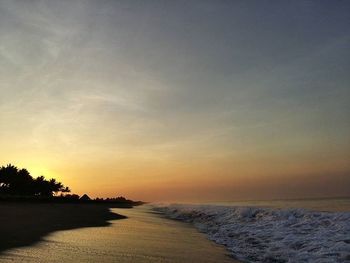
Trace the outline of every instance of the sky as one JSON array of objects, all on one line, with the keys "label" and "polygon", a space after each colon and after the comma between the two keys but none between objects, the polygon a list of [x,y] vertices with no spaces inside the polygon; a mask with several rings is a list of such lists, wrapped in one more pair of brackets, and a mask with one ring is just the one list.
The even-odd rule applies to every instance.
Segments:
[{"label": "sky", "polygon": [[28,169],[34,177],[41,175],[60,180],[78,194],[86,193],[93,197],[112,197],[122,195],[135,199],[149,201],[230,201],[248,199],[294,198],[336,196],[350,196],[350,1],[230,1],[110,0],[14,1],[0,0],[0,165],[11,163]]}]

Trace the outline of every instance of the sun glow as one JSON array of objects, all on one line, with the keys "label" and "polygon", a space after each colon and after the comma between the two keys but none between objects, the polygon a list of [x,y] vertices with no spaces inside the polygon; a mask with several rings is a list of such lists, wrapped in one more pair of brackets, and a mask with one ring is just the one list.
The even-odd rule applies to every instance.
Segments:
[{"label": "sun glow", "polygon": [[350,190],[350,145],[349,62],[348,42],[349,30],[347,9],[338,7],[325,8],[322,17],[319,12],[326,3],[320,3],[319,9],[309,5],[285,8],[283,1],[269,8],[246,1],[205,1],[204,7],[191,1],[185,7],[173,0],[161,6],[152,1],[105,1],[76,1],[68,7],[60,1],[20,1],[3,1],[0,11],[0,67],[0,165],[12,164],[29,170],[34,178],[41,175],[59,180],[79,194],[87,193],[92,196],[126,195],[131,198],[148,200],[181,199],[226,199],[252,196],[259,198],[294,196],[348,195]]}]

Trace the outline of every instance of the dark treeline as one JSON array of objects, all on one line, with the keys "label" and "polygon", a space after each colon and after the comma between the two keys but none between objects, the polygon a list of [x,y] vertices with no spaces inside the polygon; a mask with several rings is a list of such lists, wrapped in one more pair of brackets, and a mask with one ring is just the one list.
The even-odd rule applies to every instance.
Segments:
[{"label": "dark treeline", "polygon": [[114,203],[129,206],[142,204],[142,202],[129,200],[121,196],[116,198],[99,198],[91,199],[85,193],[82,197],[76,194],[70,194],[70,189],[54,179],[47,180],[43,175],[36,178],[32,177],[28,170],[24,169],[20,169],[10,163],[9,165],[0,167],[0,200],[11,201],[45,201],[83,203]]},{"label": "dark treeline", "polygon": [[15,165],[7,164],[9,165],[0,167],[0,194],[5,195],[27,196],[31,196],[50,197],[56,194],[61,193],[66,193],[71,192],[69,188],[64,186],[61,182],[58,182],[54,179],[46,180],[44,176],[40,176],[34,179],[30,174],[28,170],[24,169],[18,169]]}]

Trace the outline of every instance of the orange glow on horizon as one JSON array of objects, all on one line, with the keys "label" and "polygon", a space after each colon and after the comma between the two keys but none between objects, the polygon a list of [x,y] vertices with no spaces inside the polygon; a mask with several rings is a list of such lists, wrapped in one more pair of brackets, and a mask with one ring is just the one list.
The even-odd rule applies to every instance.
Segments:
[{"label": "orange glow on horizon", "polygon": [[[285,9],[278,5],[253,4],[248,1],[205,1],[203,9],[190,1],[185,6],[171,0],[160,6],[151,1],[78,1],[68,7],[59,1],[3,1],[0,11],[1,36],[0,55],[0,166],[9,163],[29,170],[33,177],[55,178],[79,195],[86,193],[93,197],[111,197],[123,195],[129,198],[153,201],[169,200],[174,201],[209,200],[350,195],[350,115],[349,68],[348,25],[349,15],[339,2],[332,6],[332,12],[327,12],[327,4],[303,5],[303,12],[299,12],[300,4]],[[258,22],[266,16],[269,20],[262,23]],[[208,15],[216,19],[207,19]]]}]

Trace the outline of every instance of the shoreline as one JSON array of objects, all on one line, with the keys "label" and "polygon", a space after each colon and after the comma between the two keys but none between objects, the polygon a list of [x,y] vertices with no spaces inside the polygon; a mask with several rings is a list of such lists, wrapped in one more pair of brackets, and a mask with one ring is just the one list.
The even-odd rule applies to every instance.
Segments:
[{"label": "shoreline", "polygon": [[125,219],[127,217],[111,212],[109,208],[118,207],[112,204],[95,204],[57,203],[36,203],[22,202],[18,203],[12,202],[0,202],[0,255],[6,250],[19,247],[30,246],[42,240],[44,236],[56,231],[90,227],[104,227],[110,225],[109,220]]},{"label": "shoreline", "polygon": [[[113,215],[125,215],[126,220],[116,220],[106,217],[102,223],[87,225],[96,227],[88,227],[74,228],[62,231],[55,231],[45,235],[40,241],[25,247],[17,247],[7,250],[0,255],[0,261],[5,263],[10,262],[26,263],[47,262],[55,263],[62,262],[93,262],[110,263],[114,262],[123,263],[131,262],[136,263],[156,262],[171,263],[199,262],[204,263],[238,263],[238,261],[229,256],[225,248],[212,242],[190,225],[170,220],[151,210],[149,204],[130,209],[116,208],[107,209]],[[84,214],[96,212],[96,207],[86,206],[77,207],[73,205],[53,206],[58,211],[64,211],[76,209],[92,208]],[[20,211],[24,207],[17,207]],[[31,205],[30,209],[36,208]],[[102,208],[98,205],[97,209]],[[84,218],[80,216],[80,220]]]},{"label": "shoreline", "polygon": [[[286,262],[291,259],[296,262],[309,261],[316,261],[326,259],[330,262],[339,262],[349,260],[350,244],[348,240],[350,212],[324,212],[295,208],[284,208],[286,209],[245,206],[225,206],[203,205],[174,204],[166,206],[155,206],[154,209],[168,218],[188,223],[201,232],[207,235],[208,239],[218,244],[224,245],[233,257],[246,262]],[[327,235],[327,239],[322,238]]]}]

